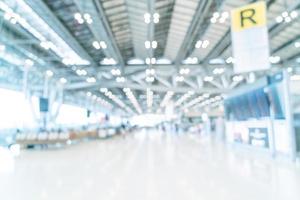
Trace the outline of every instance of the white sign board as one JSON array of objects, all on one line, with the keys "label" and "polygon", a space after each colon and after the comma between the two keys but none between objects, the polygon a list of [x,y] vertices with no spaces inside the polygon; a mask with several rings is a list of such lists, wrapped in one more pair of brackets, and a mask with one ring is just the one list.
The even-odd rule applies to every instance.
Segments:
[{"label": "white sign board", "polygon": [[269,48],[268,31],[266,23],[266,3],[262,1],[261,2],[255,3],[236,9],[232,10],[231,15],[231,26],[232,42],[234,62],[234,73],[243,73],[269,69],[270,68],[269,55]]}]

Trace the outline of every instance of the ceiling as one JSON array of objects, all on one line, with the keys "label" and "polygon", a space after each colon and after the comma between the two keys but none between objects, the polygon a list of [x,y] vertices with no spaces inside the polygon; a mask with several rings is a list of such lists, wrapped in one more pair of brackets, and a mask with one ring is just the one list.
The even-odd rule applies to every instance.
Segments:
[{"label": "ceiling", "polygon": [[272,70],[257,73],[241,74],[234,74],[232,67],[234,60],[232,56],[229,12],[233,9],[256,1],[244,0],[88,0],[1,0],[0,8],[0,86],[18,89],[24,88],[24,71],[28,76],[28,90],[40,96],[44,92],[46,80],[52,90],[60,89],[64,91],[65,101],[91,108],[99,107],[107,110],[122,111],[128,114],[148,112],[161,112],[170,105],[181,111],[217,106],[225,94],[240,85],[245,84],[267,73],[283,68],[287,68],[297,74],[300,61],[300,0],[267,0],[268,27],[272,60]]}]

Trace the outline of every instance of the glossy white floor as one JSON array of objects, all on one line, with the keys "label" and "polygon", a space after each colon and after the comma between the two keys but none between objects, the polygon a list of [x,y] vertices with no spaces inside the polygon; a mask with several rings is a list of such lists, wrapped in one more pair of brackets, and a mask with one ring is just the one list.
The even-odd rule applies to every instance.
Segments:
[{"label": "glossy white floor", "polygon": [[294,165],[278,163],[269,159],[255,156],[226,149],[223,145],[215,143],[207,139],[189,135],[176,137],[155,132],[142,132],[126,138],[117,138],[110,140],[89,142],[73,146],[63,150],[24,151],[13,160],[5,152],[0,153],[0,199],[7,200],[41,200],[46,199],[64,200],[109,199],[126,200],[239,200],[300,200],[300,169]]}]

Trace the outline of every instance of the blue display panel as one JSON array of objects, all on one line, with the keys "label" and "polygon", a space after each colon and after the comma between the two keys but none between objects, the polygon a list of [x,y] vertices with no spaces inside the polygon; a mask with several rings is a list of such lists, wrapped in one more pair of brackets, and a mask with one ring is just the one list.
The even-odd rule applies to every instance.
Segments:
[{"label": "blue display panel", "polygon": [[39,108],[40,112],[48,112],[49,108],[49,103],[48,98],[46,98],[40,97],[39,100]]},{"label": "blue display panel", "polygon": [[254,90],[242,95],[237,96],[230,98],[225,101],[225,110],[227,119],[231,120],[244,121],[250,119],[256,119],[270,116],[269,108],[270,104],[268,99],[268,95],[265,93],[263,88],[259,88],[261,89]]}]

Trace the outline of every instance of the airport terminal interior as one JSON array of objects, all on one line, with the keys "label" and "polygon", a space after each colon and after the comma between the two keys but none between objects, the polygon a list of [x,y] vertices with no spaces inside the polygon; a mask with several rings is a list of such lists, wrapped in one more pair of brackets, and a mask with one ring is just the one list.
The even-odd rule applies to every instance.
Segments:
[{"label": "airport terminal interior", "polygon": [[92,199],[117,200],[300,200],[300,0],[0,0],[0,200],[81,200]]}]

